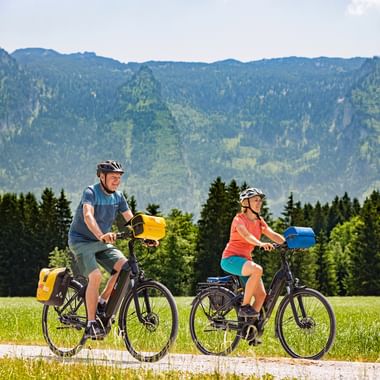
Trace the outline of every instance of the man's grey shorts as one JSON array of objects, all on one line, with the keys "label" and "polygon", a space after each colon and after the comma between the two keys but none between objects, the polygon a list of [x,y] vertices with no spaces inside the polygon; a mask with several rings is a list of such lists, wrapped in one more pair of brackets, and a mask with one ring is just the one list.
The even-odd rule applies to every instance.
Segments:
[{"label": "man's grey shorts", "polygon": [[115,265],[118,260],[125,257],[122,252],[115,248],[112,244],[108,244],[98,241],[96,242],[88,242],[69,244],[69,247],[75,256],[77,261],[79,271],[82,275],[87,277],[90,273],[97,269],[98,269],[98,262],[107,272],[111,273]]}]

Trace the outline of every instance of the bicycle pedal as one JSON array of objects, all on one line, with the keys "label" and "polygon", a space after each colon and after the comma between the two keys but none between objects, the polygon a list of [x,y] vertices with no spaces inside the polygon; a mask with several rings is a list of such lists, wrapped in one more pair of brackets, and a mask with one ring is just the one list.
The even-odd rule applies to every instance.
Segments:
[{"label": "bicycle pedal", "polygon": [[95,341],[100,340],[104,340],[105,336],[106,335],[100,335],[96,336],[88,335],[87,334],[83,337],[87,340],[89,339]]},{"label": "bicycle pedal", "polygon": [[262,343],[261,339],[256,338],[252,340],[247,343],[251,346],[257,346],[261,344],[262,344]]},{"label": "bicycle pedal", "polygon": [[91,337],[91,340],[98,341],[104,340],[105,337],[103,336],[98,336],[96,337]]}]

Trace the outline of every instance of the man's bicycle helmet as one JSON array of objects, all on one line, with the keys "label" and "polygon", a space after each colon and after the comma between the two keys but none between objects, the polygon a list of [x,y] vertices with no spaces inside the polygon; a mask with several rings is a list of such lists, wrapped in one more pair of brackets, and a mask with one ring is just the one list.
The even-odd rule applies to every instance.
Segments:
[{"label": "man's bicycle helmet", "polygon": [[119,162],[110,160],[108,160],[103,162],[102,162],[97,165],[97,176],[100,177],[100,173],[119,173],[123,174],[125,172],[124,171],[121,164]]},{"label": "man's bicycle helmet", "polygon": [[241,203],[244,199],[248,199],[251,198],[255,196],[259,196],[263,199],[265,196],[265,195],[260,189],[254,188],[247,188],[241,192],[239,198],[239,199]]}]

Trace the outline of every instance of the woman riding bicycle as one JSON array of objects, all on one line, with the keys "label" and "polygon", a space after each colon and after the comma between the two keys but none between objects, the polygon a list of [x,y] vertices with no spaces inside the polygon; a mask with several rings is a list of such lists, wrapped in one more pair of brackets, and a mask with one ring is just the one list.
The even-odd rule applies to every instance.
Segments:
[{"label": "woman riding bicycle", "polygon": [[[273,241],[280,244],[285,242],[284,237],[271,229],[266,223],[260,215],[263,199],[265,196],[261,190],[254,188],[248,188],[240,193],[240,197],[241,211],[233,219],[230,232],[230,239],[223,252],[221,263],[222,269],[227,272],[239,276],[245,286],[245,290],[242,305],[239,311],[239,316],[253,318],[258,318],[260,310],[264,302],[266,295],[265,288],[261,278],[263,273],[263,268],[259,265],[253,262],[251,255],[252,250],[257,246],[267,251],[274,249],[272,243],[264,242],[260,241],[261,235],[263,234]],[[251,300],[254,296],[254,302],[251,307]]]}]

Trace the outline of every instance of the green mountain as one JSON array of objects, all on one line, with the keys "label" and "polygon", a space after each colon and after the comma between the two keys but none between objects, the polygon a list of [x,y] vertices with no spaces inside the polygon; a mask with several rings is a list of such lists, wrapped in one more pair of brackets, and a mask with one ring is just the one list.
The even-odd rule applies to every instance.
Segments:
[{"label": "green mountain", "polygon": [[290,191],[302,202],[328,201],[346,191],[352,196],[360,199],[374,188],[380,188],[379,160],[380,102],[380,59],[301,58],[293,57],[244,63],[233,60],[212,63],[152,62],[125,64],[90,53],[67,55],[44,49],[22,49],[10,54],[0,49],[0,189],[4,192],[39,192],[47,186],[59,191],[62,187],[76,204],[84,187],[95,180],[95,164],[102,159],[113,158],[122,161],[126,168],[125,189],[128,194],[135,195],[140,209],[151,203],[158,203],[165,212],[174,207],[197,214],[206,198],[210,183],[219,175],[226,181],[233,179],[263,188],[268,195],[269,205],[274,213],[280,213]]}]

